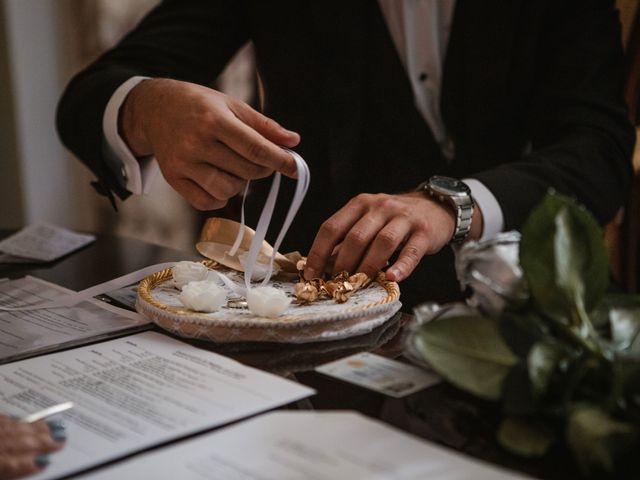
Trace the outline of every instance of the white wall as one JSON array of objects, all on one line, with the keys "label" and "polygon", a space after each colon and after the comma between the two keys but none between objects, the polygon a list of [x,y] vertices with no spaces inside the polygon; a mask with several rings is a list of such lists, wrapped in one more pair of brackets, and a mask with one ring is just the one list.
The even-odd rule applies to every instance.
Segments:
[{"label": "white wall", "polygon": [[[76,188],[77,167],[58,141],[54,125],[56,105],[64,85],[66,75],[62,71],[69,45],[64,44],[69,38],[60,23],[60,6],[65,3],[54,0],[2,0],[5,24],[4,28],[12,102],[12,112],[2,111],[3,116],[13,116],[15,149],[11,152],[0,151],[0,162],[14,166],[6,171],[16,176],[17,192],[7,193],[14,196],[14,203],[21,206],[20,220],[22,224],[44,221],[74,228],[83,228],[86,221],[78,204],[85,203]],[[0,210],[0,227],[15,227],[16,217]]]},{"label": "white wall", "polygon": [[9,68],[5,15],[0,3],[0,228],[12,228],[21,225],[23,221],[23,209],[20,184],[21,184],[21,176],[19,166],[15,128],[11,73]]}]

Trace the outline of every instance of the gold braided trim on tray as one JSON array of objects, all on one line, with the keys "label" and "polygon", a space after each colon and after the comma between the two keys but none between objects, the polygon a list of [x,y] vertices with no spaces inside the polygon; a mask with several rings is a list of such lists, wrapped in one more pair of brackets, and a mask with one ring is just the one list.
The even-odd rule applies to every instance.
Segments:
[{"label": "gold braided trim on tray", "polygon": [[[178,316],[185,320],[207,320],[204,313],[166,305],[155,299],[151,293],[154,288],[172,278],[172,268],[167,268],[145,278],[139,283],[138,290],[139,297],[153,307],[161,311]],[[375,280],[386,292],[387,296],[381,300],[360,306],[345,308],[342,313],[349,314],[361,312],[367,314],[373,311],[378,311],[384,305],[390,304],[398,300],[400,295],[398,284],[387,280],[383,273],[380,273]],[[305,320],[306,315],[285,315],[275,318],[256,317],[246,318],[218,318],[209,320],[217,322],[244,322],[248,320],[264,322],[265,326],[281,325],[284,323]],[[202,260],[202,264],[211,269],[219,268],[219,264],[212,260]],[[314,320],[321,322],[320,318]]]}]

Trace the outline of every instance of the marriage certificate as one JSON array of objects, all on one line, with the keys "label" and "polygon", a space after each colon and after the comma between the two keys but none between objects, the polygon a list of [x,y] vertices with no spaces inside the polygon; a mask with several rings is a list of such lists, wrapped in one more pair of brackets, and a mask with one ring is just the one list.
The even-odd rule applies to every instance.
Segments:
[{"label": "marriage certificate", "polygon": [[314,393],[311,389],[276,376],[243,365],[228,358],[196,348],[156,332],[146,332],[119,339],[12,363],[0,366],[0,411],[20,417],[48,406],[71,400],[75,405],[73,409],[61,415],[67,427],[68,438],[65,448],[51,457],[51,464],[40,474],[30,478],[38,479],[53,478],[70,474],[167,441],[211,428],[301,399]]}]

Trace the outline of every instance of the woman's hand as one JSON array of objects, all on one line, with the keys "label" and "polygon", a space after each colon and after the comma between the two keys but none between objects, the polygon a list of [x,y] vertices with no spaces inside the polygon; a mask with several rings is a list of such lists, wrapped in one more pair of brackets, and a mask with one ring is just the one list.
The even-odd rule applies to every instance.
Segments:
[{"label": "woman's hand", "polygon": [[4,415],[0,415],[0,480],[14,479],[39,472],[49,464],[49,454],[62,448],[66,439],[65,429],[61,422],[53,420],[48,422],[42,421],[31,423],[25,423]]}]

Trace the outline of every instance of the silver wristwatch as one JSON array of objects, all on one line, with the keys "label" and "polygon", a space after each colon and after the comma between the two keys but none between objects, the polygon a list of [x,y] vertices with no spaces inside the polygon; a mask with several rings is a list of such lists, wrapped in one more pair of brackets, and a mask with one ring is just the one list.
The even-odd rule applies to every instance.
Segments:
[{"label": "silver wristwatch", "polygon": [[440,202],[444,203],[453,209],[456,215],[456,223],[453,236],[450,241],[452,243],[458,243],[463,241],[468,235],[471,229],[472,217],[473,217],[474,203],[470,189],[465,183],[460,180],[448,177],[440,176],[433,176],[418,186],[417,190],[424,192],[426,195]]}]

